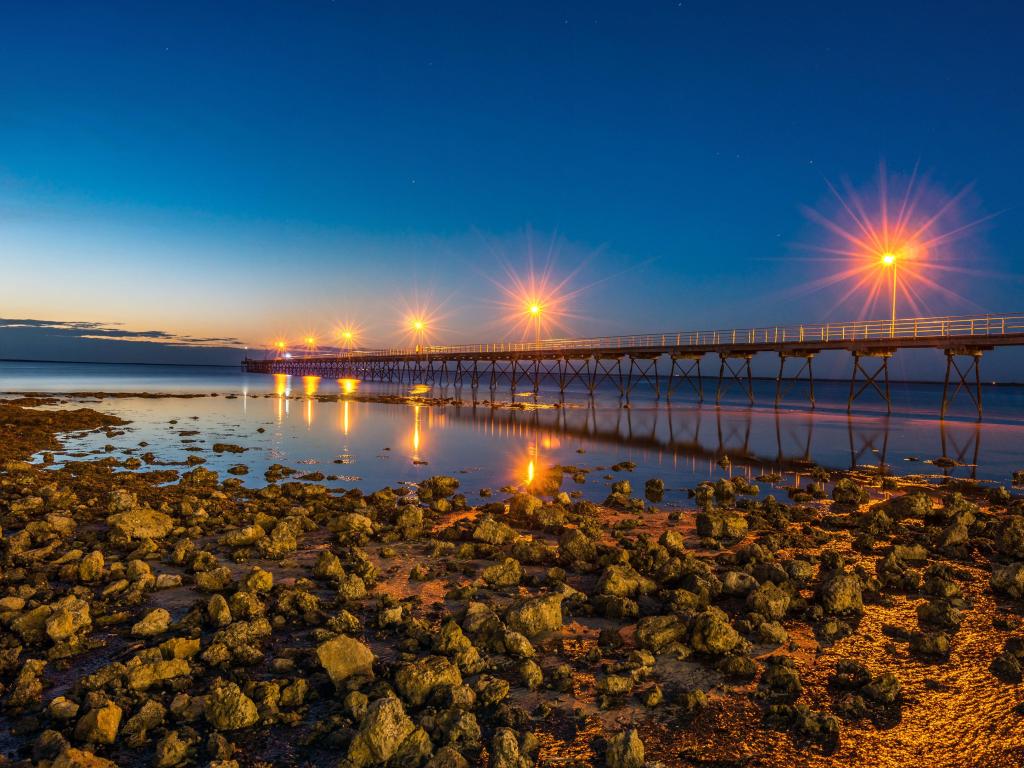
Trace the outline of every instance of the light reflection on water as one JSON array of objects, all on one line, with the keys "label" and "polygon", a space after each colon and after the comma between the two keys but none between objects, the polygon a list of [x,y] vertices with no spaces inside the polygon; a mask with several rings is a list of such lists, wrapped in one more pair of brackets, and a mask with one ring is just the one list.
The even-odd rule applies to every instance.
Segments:
[{"label": "light reflection on water", "polygon": [[[666,480],[669,500],[682,498],[678,491],[704,480],[737,473],[752,478],[774,471],[786,475],[786,483],[800,483],[811,462],[834,468],[886,464],[896,473],[979,478],[1006,483],[1020,466],[1017,448],[1024,436],[1024,424],[1007,421],[991,423],[844,413],[831,410],[801,411],[685,403],[637,404],[627,409],[605,401],[571,403],[566,406],[519,409],[495,408],[482,402],[443,407],[420,404],[366,402],[358,398],[381,390],[370,385],[305,377],[298,384],[286,375],[267,377],[266,397],[254,392],[232,399],[221,396],[187,399],[106,398],[100,407],[134,422],[125,436],[113,441],[116,448],[130,451],[143,439],[162,460],[183,461],[193,448],[220,442],[235,442],[249,449],[247,453],[221,456],[201,451],[212,469],[224,470],[242,460],[251,470],[246,482],[257,483],[271,462],[317,464],[326,475],[341,454],[351,454],[346,475],[357,474],[370,489],[402,481],[414,481],[439,472],[471,474],[471,487],[531,484],[539,471],[555,463],[592,468],[629,460],[638,465],[633,482],[639,487],[651,476]],[[184,443],[168,420],[198,415],[199,442]],[[67,443],[71,453],[98,449],[110,442],[100,434]],[[603,498],[607,486],[595,470],[580,490],[590,497]],[[944,455],[960,466],[937,466],[927,462]],[[334,393],[351,390],[353,399]],[[432,397],[443,393],[427,389]]]}]

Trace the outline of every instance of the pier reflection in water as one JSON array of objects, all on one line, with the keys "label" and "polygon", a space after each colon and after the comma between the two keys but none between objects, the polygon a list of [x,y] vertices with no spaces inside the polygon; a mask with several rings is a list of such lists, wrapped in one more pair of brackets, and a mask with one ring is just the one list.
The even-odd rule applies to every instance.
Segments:
[{"label": "pier reflection in water", "polygon": [[[525,403],[522,408],[494,407],[484,402],[439,406],[422,403],[367,401],[382,390],[358,381],[280,376],[263,378],[264,392],[243,390],[243,396],[177,400],[120,398],[104,400],[102,407],[133,422],[118,450],[129,456],[143,439],[162,460],[182,461],[199,449],[212,470],[223,471],[243,460],[250,471],[241,478],[248,484],[263,483],[262,474],[271,463],[316,466],[326,476],[336,472],[338,485],[369,490],[443,473],[465,476],[463,486],[470,495],[480,488],[524,484],[552,463],[595,469],[626,460],[635,462],[634,485],[656,476],[668,485],[667,503],[684,502],[687,488],[726,475],[784,474],[783,486],[798,483],[812,462],[832,469],[885,465],[898,474],[971,477],[1008,483],[1017,461],[1016,447],[1024,436],[1024,424],[1007,420],[989,423],[839,412],[823,408],[815,411],[779,410],[738,405],[636,404],[631,408],[595,401],[565,404]],[[598,501],[607,494],[608,479],[597,470],[577,490]],[[69,452],[102,451],[108,440],[101,434],[68,441]],[[202,437],[187,439],[168,424],[169,420],[192,414]],[[243,455],[215,454],[204,449],[214,442],[234,442],[248,449]],[[432,398],[443,393],[418,386],[417,393]],[[387,394],[410,395],[407,387]],[[951,462],[925,463],[946,456]]]}]

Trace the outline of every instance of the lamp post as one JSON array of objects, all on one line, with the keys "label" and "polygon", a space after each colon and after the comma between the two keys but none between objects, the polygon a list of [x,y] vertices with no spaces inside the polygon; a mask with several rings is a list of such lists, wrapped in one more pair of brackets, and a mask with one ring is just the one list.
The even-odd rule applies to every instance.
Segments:
[{"label": "lamp post", "polygon": [[528,310],[530,315],[533,319],[535,330],[535,339],[536,345],[539,349],[541,338],[540,318],[542,311],[542,307],[539,303],[535,302],[529,305]]},{"label": "lamp post", "polygon": [[416,352],[417,354],[421,352],[422,346],[421,342],[426,325],[424,321],[420,319],[415,319],[412,323],[412,328],[414,332],[414,337],[416,344]]},{"label": "lamp post", "polygon": [[891,268],[892,274],[891,313],[891,324],[890,333],[891,337],[895,337],[896,313],[897,285],[897,257],[895,253],[891,252],[884,252],[881,257],[882,266]]}]

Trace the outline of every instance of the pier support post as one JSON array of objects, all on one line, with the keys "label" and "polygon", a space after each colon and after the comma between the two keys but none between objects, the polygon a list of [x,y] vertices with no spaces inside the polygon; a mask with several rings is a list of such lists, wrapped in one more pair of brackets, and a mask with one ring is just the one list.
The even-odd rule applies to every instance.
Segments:
[{"label": "pier support post", "polygon": [[578,380],[581,384],[589,389],[591,356],[575,359],[568,357],[560,358],[558,362],[559,368],[559,385],[560,395],[564,396],[565,391],[573,381]]},{"label": "pier support post", "polygon": [[605,380],[613,381],[617,386],[621,399],[625,394],[622,375],[622,357],[605,358],[594,356],[594,367],[592,371],[589,386],[591,397],[593,395],[597,386]]},{"label": "pier support post", "polygon": [[[751,365],[752,353],[739,353],[719,352],[720,366],[716,396],[716,405],[720,403],[722,395],[727,389],[725,375],[727,369],[731,378],[742,386],[745,384],[749,402],[752,406],[754,402],[754,395],[752,385],[752,376]],[[734,369],[730,361],[733,357],[742,361],[739,370]],[[744,372],[746,381],[744,382]]]},{"label": "pier support post", "polygon": [[[660,385],[657,367],[658,356],[642,357],[631,356],[625,393],[627,403],[634,383],[646,382],[654,388],[656,400],[660,400]],[[634,370],[637,374],[634,380]]]},{"label": "pier support post", "polygon": [[[983,353],[992,347],[951,347],[944,350],[947,360],[940,413],[940,417],[944,419],[950,404],[963,389],[976,407],[978,419],[982,419],[982,392],[980,376],[980,363]],[[951,375],[955,371],[957,379],[953,392],[949,394]],[[957,360],[958,356],[969,358],[967,366],[963,369]],[[973,381],[969,380],[973,371]]]},{"label": "pier support post", "polygon": [[[813,368],[813,359],[819,350],[801,350],[797,351],[779,351],[780,364],[776,382],[775,406],[777,409],[782,400],[800,380],[801,374],[806,370],[808,375],[809,391],[809,401],[812,409],[816,406],[815,399]],[[803,363],[785,388],[783,387],[785,364],[790,358],[802,359]]]},{"label": "pier support post", "polygon": [[703,402],[703,383],[701,371],[701,363],[704,353],[675,353],[671,355],[672,364],[668,380],[667,391],[667,400],[671,400],[672,396],[678,386],[675,384],[677,371],[682,380],[693,388],[697,396],[699,404]]},{"label": "pier support post", "polygon": [[[888,361],[893,356],[895,348],[870,350],[852,350],[853,361],[854,365],[851,375],[848,405],[848,412],[852,411],[853,403],[870,387],[884,400],[887,406],[887,413],[891,414],[892,410],[889,376]],[[879,365],[873,372],[869,372],[860,360],[864,358],[874,358],[879,361]],[[878,383],[879,377],[882,377],[884,387]],[[858,378],[863,375],[863,379]]]}]

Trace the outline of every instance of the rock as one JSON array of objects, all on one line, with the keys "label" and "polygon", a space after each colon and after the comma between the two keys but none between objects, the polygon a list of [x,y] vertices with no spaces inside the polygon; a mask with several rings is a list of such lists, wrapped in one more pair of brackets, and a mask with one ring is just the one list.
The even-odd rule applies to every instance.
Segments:
[{"label": "rock", "polygon": [[867,491],[854,481],[848,478],[842,478],[835,483],[832,492],[832,498],[837,504],[847,506],[857,506],[865,504],[869,501],[870,497]]},{"label": "rock", "polygon": [[485,706],[493,706],[507,697],[510,689],[510,685],[506,680],[490,675],[481,675],[474,686],[479,702]]},{"label": "rock", "polygon": [[544,632],[555,631],[561,628],[563,623],[562,610],[562,603],[563,597],[559,595],[549,595],[545,596],[529,599],[512,606],[507,612],[505,618],[507,625],[512,631],[519,632],[527,637],[532,638]]},{"label": "rock", "polygon": [[867,698],[882,704],[890,704],[896,701],[900,694],[901,688],[899,681],[892,673],[886,672],[873,678],[871,682],[862,689],[863,695]]},{"label": "rock", "polygon": [[526,659],[520,665],[518,670],[523,686],[530,690],[535,690],[543,683],[543,672],[541,668],[537,663],[530,659]]},{"label": "rock", "polygon": [[751,575],[741,571],[728,571],[722,577],[722,592],[727,595],[746,595],[752,590],[758,588],[758,581]]},{"label": "rock", "polygon": [[727,653],[737,647],[741,641],[739,634],[731,625],[727,615],[719,609],[713,607],[696,616],[691,634],[691,644],[694,650],[712,655],[721,655]]},{"label": "rock", "polygon": [[39,659],[28,659],[22,665],[13,684],[13,689],[10,694],[7,703],[9,707],[17,709],[36,702],[41,698],[43,684],[40,678],[47,662]]},{"label": "rock", "polygon": [[765,658],[765,668],[758,686],[759,695],[772,701],[791,702],[798,698],[803,689],[795,662],[790,656],[776,655]]},{"label": "rock", "polygon": [[474,540],[495,545],[502,545],[511,543],[518,538],[518,534],[508,525],[499,521],[488,515],[484,517],[472,533],[472,537]]},{"label": "rock", "polygon": [[339,685],[349,678],[355,676],[372,677],[375,657],[369,647],[358,640],[347,636],[340,636],[321,643],[317,648],[317,656],[320,663],[326,671],[334,684]]},{"label": "rock", "polygon": [[606,568],[598,581],[597,590],[599,594],[609,595],[619,597],[635,597],[653,592],[658,587],[653,581],[643,576],[628,565],[611,565]]},{"label": "rock", "polygon": [[212,625],[219,627],[223,627],[229,625],[232,621],[232,617],[229,606],[226,599],[222,595],[214,594],[207,603],[207,617]]},{"label": "rock", "polygon": [[158,539],[164,537],[173,530],[173,521],[167,514],[150,509],[141,508],[113,515],[106,519],[114,537],[121,540],[146,539]]},{"label": "rock", "polygon": [[495,732],[491,745],[491,768],[532,768],[533,762],[527,757],[520,754],[519,744],[516,732],[509,728],[498,728]]},{"label": "rock", "polygon": [[91,752],[70,747],[66,747],[51,764],[50,768],[117,768],[117,764],[111,761],[97,756]]},{"label": "rock", "polygon": [[524,493],[520,493],[513,496],[509,503],[509,514],[513,517],[519,520],[529,520],[535,512],[543,506],[543,501],[532,494]]},{"label": "rock", "polygon": [[241,446],[235,444],[219,443],[214,443],[212,446],[212,450],[216,453],[221,453],[225,452],[234,453],[241,453],[246,451],[247,449]]},{"label": "rock", "polygon": [[990,583],[994,591],[1005,594],[1018,599],[1024,598],[1024,563],[1014,563],[1003,566],[994,566],[990,579]]},{"label": "rock", "polygon": [[608,739],[605,761],[607,768],[644,768],[645,761],[644,756],[644,746],[636,729],[632,729],[616,734]]},{"label": "rock", "polygon": [[450,746],[445,746],[438,750],[431,760],[427,764],[427,768],[470,768],[469,762],[454,748]]},{"label": "rock", "polygon": [[405,712],[400,700],[391,696],[386,696],[375,701],[370,704],[357,732],[350,745],[347,755],[347,762],[356,768],[387,763],[396,753],[402,744],[415,730],[415,726]]},{"label": "rock", "polygon": [[251,593],[269,593],[273,588],[274,579],[273,574],[255,565],[248,573],[243,581],[242,586]]},{"label": "rock", "polygon": [[748,610],[758,613],[770,620],[775,621],[784,618],[789,606],[790,598],[788,593],[770,582],[766,582],[755,589],[748,594],[746,603]]},{"label": "rock", "polygon": [[102,578],[105,563],[103,554],[100,550],[95,550],[83,557],[79,564],[78,569],[79,580],[85,583],[92,583],[98,581]]},{"label": "rock", "polygon": [[738,512],[714,511],[705,511],[697,514],[695,520],[698,535],[711,538],[739,539],[747,535],[748,527],[746,518]]},{"label": "rock", "polygon": [[258,525],[252,525],[228,532],[223,538],[223,542],[227,545],[233,547],[244,547],[251,546],[255,544],[266,535],[265,529]]},{"label": "rock", "polygon": [[128,686],[134,690],[144,690],[169,680],[189,675],[191,670],[188,661],[184,659],[171,659],[144,663],[130,669],[128,673]]},{"label": "rock", "polygon": [[677,616],[673,615],[645,617],[637,624],[636,638],[638,645],[655,653],[660,653],[674,643],[680,642],[684,640],[689,630],[688,625]]},{"label": "rock", "polygon": [[824,580],[819,590],[819,596],[823,610],[829,614],[863,614],[862,588],[860,579],[855,575],[843,573],[838,573]]},{"label": "rock", "polygon": [[156,743],[154,765],[158,768],[172,768],[185,762],[191,747],[191,742],[181,738],[178,731],[172,730]]},{"label": "rock", "polygon": [[438,475],[430,478],[420,484],[420,487],[429,490],[433,497],[448,497],[455,493],[460,484],[457,478],[449,476]]},{"label": "rock", "polygon": [[559,549],[562,561],[567,564],[576,563],[588,563],[594,560],[597,552],[595,542],[579,529],[571,529],[562,534],[559,540]]},{"label": "rock", "polygon": [[1016,559],[1024,559],[1024,516],[1014,515],[1003,523],[996,537],[996,545],[1001,552]]},{"label": "rock", "polygon": [[142,619],[132,626],[131,634],[136,637],[150,637],[166,632],[170,624],[171,616],[167,610],[162,608],[158,608],[151,611]]},{"label": "rock", "polygon": [[255,703],[247,696],[241,690],[235,683],[218,680],[212,686],[208,695],[205,707],[205,717],[212,727],[217,730],[233,730],[251,727],[259,721],[259,714]]},{"label": "rock", "polygon": [[506,558],[502,563],[493,565],[484,569],[481,575],[483,579],[491,588],[504,588],[518,585],[522,579],[523,571],[519,561],[513,558]]},{"label": "rock", "polygon": [[122,709],[113,702],[109,701],[102,705],[91,709],[80,719],[75,728],[75,736],[78,740],[89,743],[108,744],[113,744],[116,739],[122,716]]},{"label": "rock", "polygon": [[46,633],[55,643],[68,640],[91,627],[92,623],[89,604],[72,595],[63,598],[53,605],[53,609],[45,623]]},{"label": "rock", "polygon": [[664,480],[654,478],[646,481],[645,486],[645,497],[650,501],[656,503],[661,501],[664,495],[665,487]]},{"label": "rock", "polygon": [[422,706],[435,690],[441,687],[461,685],[462,679],[459,669],[446,658],[441,656],[429,656],[401,667],[395,675],[395,685],[399,693],[413,706]]},{"label": "rock", "polygon": [[528,639],[522,633],[511,631],[506,631],[503,637],[503,643],[508,654],[521,658],[533,658],[535,655],[535,649]]},{"label": "rock", "polygon": [[950,649],[950,641],[948,635],[941,631],[927,632],[918,631],[913,633],[910,640],[910,650],[915,653],[924,656],[945,657],[949,655]]},{"label": "rock", "polygon": [[61,720],[66,721],[74,719],[77,715],[80,709],[80,705],[64,696],[59,696],[50,701],[47,709],[50,716],[56,720]]},{"label": "rock", "polygon": [[681,692],[677,701],[680,708],[681,714],[685,717],[691,718],[707,707],[708,700],[705,692],[699,688]]}]

